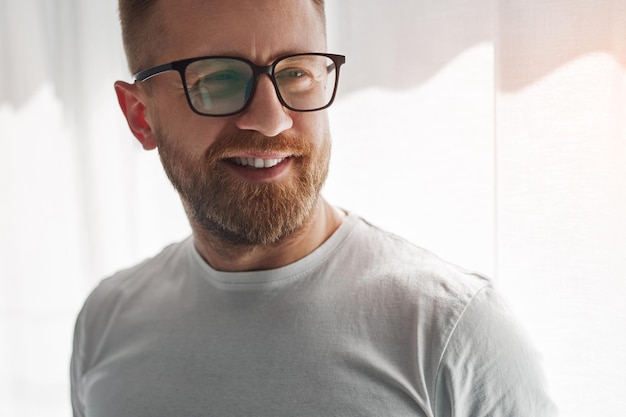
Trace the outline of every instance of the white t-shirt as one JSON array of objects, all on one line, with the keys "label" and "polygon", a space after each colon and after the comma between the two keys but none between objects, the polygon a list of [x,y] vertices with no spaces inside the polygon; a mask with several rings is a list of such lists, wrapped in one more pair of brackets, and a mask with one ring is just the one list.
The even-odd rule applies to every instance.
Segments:
[{"label": "white t-shirt", "polygon": [[460,270],[425,251],[371,225],[351,214],[334,234],[314,252],[289,266],[267,271],[232,273],[216,271],[204,262],[195,249],[191,238],[167,248],[154,258],[102,281],[86,301],[77,321],[71,371],[74,416],[102,417],[291,416],[396,416],[539,417],[555,415],[535,354],[487,278]]}]

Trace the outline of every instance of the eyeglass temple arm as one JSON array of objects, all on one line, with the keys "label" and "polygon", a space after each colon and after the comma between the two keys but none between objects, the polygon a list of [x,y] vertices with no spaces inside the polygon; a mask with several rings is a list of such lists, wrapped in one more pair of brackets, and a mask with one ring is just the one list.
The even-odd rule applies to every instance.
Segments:
[{"label": "eyeglass temple arm", "polygon": [[172,63],[160,65],[137,73],[132,77],[137,81],[143,82],[148,79],[161,73],[174,70]]}]

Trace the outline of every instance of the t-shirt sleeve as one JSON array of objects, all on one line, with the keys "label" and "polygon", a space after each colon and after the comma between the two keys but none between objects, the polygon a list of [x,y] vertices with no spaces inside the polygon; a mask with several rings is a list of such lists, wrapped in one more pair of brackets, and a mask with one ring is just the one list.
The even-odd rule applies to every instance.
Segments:
[{"label": "t-shirt sleeve", "polygon": [[540,365],[538,353],[530,346],[528,338],[516,323],[502,300],[490,286],[482,290],[474,297],[460,317],[449,338],[442,356],[437,375],[434,404],[435,416],[474,417],[551,417],[557,415],[557,410],[547,393],[546,381]]}]

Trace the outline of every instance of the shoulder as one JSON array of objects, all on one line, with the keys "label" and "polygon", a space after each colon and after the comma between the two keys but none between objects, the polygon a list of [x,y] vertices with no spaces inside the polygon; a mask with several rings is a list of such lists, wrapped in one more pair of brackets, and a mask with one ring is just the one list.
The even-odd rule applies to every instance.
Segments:
[{"label": "shoulder", "polygon": [[[405,323],[412,323],[416,333],[429,340],[432,358],[438,360],[455,328],[469,306],[479,299],[479,295],[486,291],[493,291],[493,282],[484,275],[466,270],[392,233],[383,230],[360,218],[354,228],[349,240],[337,255],[340,272],[347,292],[361,298],[369,309],[380,307],[387,317],[402,317]],[[487,305],[492,300],[486,300]]]},{"label": "shoulder", "polygon": [[386,286],[396,286],[404,290],[409,297],[419,297],[421,303],[443,303],[448,309],[461,310],[482,290],[492,286],[491,280],[480,273],[469,271],[441,258],[429,251],[414,244],[395,234],[385,231],[363,219],[359,219],[355,227],[349,250],[353,252],[350,257],[356,257],[359,263],[363,264],[369,278],[382,281]]},{"label": "shoulder", "polygon": [[176,279],[185,270],[188,254],[188,247],[192,244],[190,238],[183,241],[169,245],[156,255],[134,266],[120,271],[111,276],[101,280],[88,297],[84,304],[81,314],[86,319],[94,319],[106,312],[114,310],[130,303],[136,303],[141,296],[152,293],[158,289],[167,288],[168,282]]}]

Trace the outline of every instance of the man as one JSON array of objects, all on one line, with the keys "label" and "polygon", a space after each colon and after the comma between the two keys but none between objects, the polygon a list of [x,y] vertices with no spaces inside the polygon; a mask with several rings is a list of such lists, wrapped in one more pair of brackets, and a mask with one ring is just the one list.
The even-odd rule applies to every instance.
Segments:
[{"label": "man", "polygon": [[91,417],[240,416],[547,416],[553,412],[534,356],[487,279],[460,270],[326,202],[319,194],[329,169],[330,137],[326,108],[332,102],[344,57],[326,53],[323,0],[120,0],[120,9],[126,52],[136,83],[117,82],[115,88],[130,129],[146,150],[157,148],[165,170],[182,199],[194,236],[168,248],[154,258],[101,282],[89,297],[77,321],[71,371],[74,415]]}]

